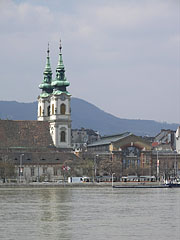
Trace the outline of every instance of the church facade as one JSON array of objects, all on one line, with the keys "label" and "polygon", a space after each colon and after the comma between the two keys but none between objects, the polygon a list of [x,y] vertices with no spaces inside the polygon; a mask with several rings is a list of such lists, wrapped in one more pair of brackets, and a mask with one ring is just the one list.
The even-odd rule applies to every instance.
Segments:
[{"label": "church facade", "polygon": [[38,87],[43,91],[38,98],[38,121],[48,121],[50,124],[50,133],[52,137],[54,145],[59,148],[71,148],[71,111],[70,102],[71,94],[67,91],[67,87],[71,84],[67,80],[65,76],[65,68],[63,63],[62,52],[61,53],[62,48],[60,43],[59,51],[60,49],[58,62],[56,70],[56,75],[55,79],[52,79],[52,72],[50,64],[49,49],[48,46],[46,64],[44,72],[44,77],[43,82]]}]

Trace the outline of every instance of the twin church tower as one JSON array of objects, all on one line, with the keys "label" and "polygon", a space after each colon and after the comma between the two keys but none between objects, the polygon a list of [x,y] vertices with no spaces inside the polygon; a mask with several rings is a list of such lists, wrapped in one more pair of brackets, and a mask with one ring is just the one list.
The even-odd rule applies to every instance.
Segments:
[{"label": "twin church tower", "polygon": [[52,72],[50,64],[49,47],[49,43],[48,46],[46,64],[45,69],[43,74],[44,76],[43,82],[38,87],[43,91],[38,98],[38,121],[48,121],[50,124],[50,133],[55,146],[59,148],[71,148],[71,115],[70,100],[71,96],[66,88],[71,84],[67,80],[65,76],[65,68],[63,63],[62,54],[62,47],[60,41],[58,64],[56,70],[56,75],[55,79],[52,79]]}]

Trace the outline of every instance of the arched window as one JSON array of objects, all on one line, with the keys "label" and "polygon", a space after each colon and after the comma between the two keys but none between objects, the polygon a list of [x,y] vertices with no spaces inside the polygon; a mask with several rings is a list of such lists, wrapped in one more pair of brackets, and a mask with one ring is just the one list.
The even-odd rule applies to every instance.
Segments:
[{"label": "arched window", "polygon": [[65,115],[66,110],[66,106],[63,102],[63,104],[61,104],[60,109],[60,113],[63,115]]},{"label": "arched window", "polygon": [[65,136],[65,131],[61,131],[61,142],[65,142],[66,141]]},{"label": "arched window", "polygon": [[50,116],[50,106],[48,106],[47,109],[47,115]]},{"label": "arched window", "polygon": [[54,115],[54,104],[52,104],[52,115]]},{"label": "arched window", "polygon": [[40,105],[39,110],[39,116],[41,116],[42,110]]}]

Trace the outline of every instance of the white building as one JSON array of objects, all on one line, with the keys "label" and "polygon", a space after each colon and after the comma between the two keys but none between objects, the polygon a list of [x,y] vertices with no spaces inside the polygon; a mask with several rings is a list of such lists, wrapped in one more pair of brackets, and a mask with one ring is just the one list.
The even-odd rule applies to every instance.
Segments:
[{"label": "white building", "polygon": [[59,55],[58,64],[56,70],[56,76],[54,80],[52,80],[52,73],[50,65],[49,46],[47,52],[47,57],[46,66],[44,72],[44,79],[42,84],[40,84],[39,88],[42,89],[42,92],[38,98],[38,121],[49,121],[50,125],[50,131],[53,141],[54,145],[59,148],[71,148],[71,115],[70,100],[71,96],[66,88],[71,84],[67,80],[65,76],[65,70],[63,62],[61,48],[62,50],[61,43],[59,49],[60,50]]},{"label": "white building", "polygon": [[180,153],[180,126],[179,126],[176,131],[176,149],[177,153]]}]

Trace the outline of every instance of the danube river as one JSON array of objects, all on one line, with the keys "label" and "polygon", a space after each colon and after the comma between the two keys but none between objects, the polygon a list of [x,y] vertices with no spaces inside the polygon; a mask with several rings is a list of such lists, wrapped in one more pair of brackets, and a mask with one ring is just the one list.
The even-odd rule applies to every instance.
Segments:
[{"label": "danube river", "polygon": [[101,188],[90,187],[88,188],[15,188],[0,188],[0,239],[5,240],[85,240],[120,240],[148,240],[152,239],[157,240],[174,240],[179,239],[180,233],[180,189],[121,189]]}]

